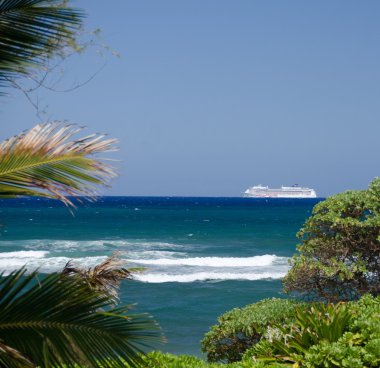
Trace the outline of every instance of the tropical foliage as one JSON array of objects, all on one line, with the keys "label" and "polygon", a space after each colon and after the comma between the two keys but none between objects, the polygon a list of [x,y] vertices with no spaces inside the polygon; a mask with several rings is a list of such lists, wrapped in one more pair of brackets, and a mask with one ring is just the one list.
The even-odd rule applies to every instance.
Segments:
[{"label": "tropical foliage", "polygon": [[293,318],[293,313],[297,304],[296,302],[288,300],[272,298],[263,300],[257,303],[249,305],[243,308],[236,308],[224,314],[218,318],[218,324],[212,327],[202,341],[202,349],[207,355],[208,361],[221,361],[232,362],[239,361],[246,350],[258,342],[266,332],[268,326],[274,323],[285,323],[289,318]]},{"label": "tropical foliage", "polygon": [[[268,365],[260,362],[238,362],[225,364],[219,363],[208,363],[201,359],[197,358],[193,356],[185,355],[180,355],[178,356],[170,354],[164,354],[160,352],[152,352],[143,357],[144,361],[149,368],[264,368],[268,368]],[[285,366],[278,363],[273,363],[269,368],[282,368]]]},{"label": "tropical foliage", "polygon": [[7,85],[10,78],[26,74],[31,66],[41,65],[45,59],[61,48],[63,43],[67,43],[71,41],[75,38],[75,32],[81,24],[83,13],[79,10],[67,6],[65,0],[0,0],[0,86]]},{"label": "tropical foliage", "polygon": [[299,307],[294,311],[294,320],[290,323],[285,325],[276,323],[270,326],[270,332],[261,343],[253,347],[248,353],[253,355],[264,361],[281,361],[301,364],[304,359],[304,356],[311,347],[322,342],[329,344],[336,342],[342,337],[348,326],[351,316],[346,305],[341,303],[336,305],[330,304],[315,303],[307,306]]},{"label": "tropical foliage", "polygon": [[296,308],[295,319],[292,323],[285,325],[275,324],[271,326],[272,330],[278,332],[272,334],[271,338],[266,337],[245,353],[244,361],[259,361],[267,363],[279,362],[286,363],[294,367],[325,368],[345,367],[352,368],[378,367],[380,363],[380,297],[375,298],[367,294],[358,302],[331,304],[314,303],[305,308]]},{"label": "tropical foliage", "polygon": [[159,340],[158,326],[145,315],[130,315],[128,307],[109,309],[113,301],[112,297],[92,290],[76,277],[63,277],[58,274],[52,274],[36,281],[37,273],[26,275],[25,268],[0,279],[0,364],[4,367],[23,367],[27,366],[52,367],[76,367],[78,362],[87,367],[124,367],[126,362],[135,367],[141,363],[140,352],[147,343]]},{"label": "tropical foliage", "polygon": [[73,125],[54,122],[35,126],[30,130],[15,136],[0,144],[0,197],[11,197],[23,195],[32,196],[43,196],[58,199],[69,205],[74,204],[67,196],[78,196],[82,195],[92,197],[96,194],[95,185],[106,184],[108,180],[116,176],[115,172],[111,166],[91,156],[114,149],[115,139],[104,139],[105,135],[93,134],[74,140],[69,139],[82,129]]},{"label": "tropical foliage", "polygon": [[[202,348],[211,364],[190,356],[176,356],[154,352],[147,355],[141,354],[145,346],[161,339],[158,326],[145,315],[131,315],[129,307],[114,308],[120,281],[131,276],[130,272],[121,266],[114,257],[91,269],[81,270],[68,262],[62,274],[40,276],[35,272],[27,276],[25,268],[0,278],[0,367],[96,367],[205,368],[292,367],[325,368],[342,367],[353,368],[380,367],[380,298],[367,295],[355,302],[333,304],[311,303],[302,304],[287,300],[270,299],[225,313],[202,341]],[[365,294],[380,295],[380,179],[375,179],[366,191],[351,191],[334,196],[318,204],[298,235],[301,240],[297,253],[292,260],[292,267],[284,281],[285,290],[306,297],[333,301],[358,299]],[[68,196],[93,198],[96,194],[96,186],[105,184],[116,175],[113,168],[94,155],[115,149],[115,141],[97,133],[78,139],[70,139],[81,129],[75,126],[59,123],[50,123],[37,126],[0,144],[0,197],[39,196],[59,199],[67,205],[74,205]],[[30,67],[41,66],[66,45],[75,43],[76,32],[81,24],[83,13],[66,5],[68,0],[0,0],[0,87],[6,86],[16,77],[29,74]],[[225,360],[228,364],[212,363]]]},{"label": "tropical foliage", "polygon": [[298,247],[298,254],[294,255],[291,262],[292,267],[284,279],[285,290],[310,297],[322,298],[329,301],[347,300],[356,299],[367,292],[376,295],[380,294],[380,179],[374,179],[367,190],[357,191],[350,191],[330,197],[315,206],[312,215],[298,234],[302,242]]}]

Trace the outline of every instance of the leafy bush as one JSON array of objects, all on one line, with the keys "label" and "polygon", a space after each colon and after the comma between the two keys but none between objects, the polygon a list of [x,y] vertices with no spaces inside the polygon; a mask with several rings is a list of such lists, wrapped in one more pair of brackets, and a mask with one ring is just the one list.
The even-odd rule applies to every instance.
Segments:
[{"label": "leafy bush", "polygon": [[263,300],[257,303],[249,305],[243,308],[236,308],[224,314],[218,318],[219,324],[212,327],[202,341],[202,349],[207,355],[207,360],[213,362],[218,361],[231,362],[235,362],[240,360],[244,352],[253,345],[260,341],[262,335],[266,332],[267,326],[276,323],[282,324],[292,318],[297,303],[290,300],[272,298]]},{"label": "leafy bush", "polygon": [[[227,364],[213,363],[208,363],[202,360],[192,356],[184,355],[180,355],[178,356],[170,354],[164,354],[160,352],[153,352],[145,356],[144,360],[148,368],[265,368],[269,368],[261,362],[256,363],[252,361],[232,363]],[[269,366],[271,368],[283,368],[284,366],[280,364],[274,364]]]},{"label": "leafy bush", "polygon": [[380,297],[375,298],[367,295],[357,302],[332,304],[325,305],[320,303],[310,304],[308,308],[297,308],[295,312],[295,320],[287,325],[274,324],[271,329],[278,332],[269,338],[267,334],[261,341],[246,352],[243,361],[278,362],[295,364],[299,367],[316,368],[322,368],[344,367],[351,368],[380,367]]},{"label": "leafy bush", "polygon": [[350,191],[329,197],[315,206],[311,216],[297,235],[303,241],[297,248],[299,253],[292,257],[292,267],[284,279],[284,287],[286,291],[299,293],[309,296],[313,296],[334,302],[341,300],[354,300],[365,294],[370,293],[375,296],[380,294],[380,179],[376,178],[370,185],[368,190],[356,191]]},{"label": "leafy bush", "polygon": [[[179,368],[183,367],[194,368],[214,368],[221,367],[219,364],[209,364],[193,356],[185,355],[180,355],[178,356],[170,354],[165,354],[158,352],[155,352],[148,354],[145,360],[149,368]],[[243,366],[224,366],[222,367],[228,368],[243,368]]]},{"label": "leafy bush", "polygon": [[258,346],[254,346],[248,353],[254,356],[257,355],[259,360],[270,361],[282,361],[294,363],[300,363],[304,360],[304,356],[311,347],[322,342],[330,344],[339,340],[347,329],[351,315],[346,304],[341,303],[334,305],[330,304],[326,305],[321,303],[314,303],[304,307],[297,307],[294,313],[295,320],[288,325],[276,324],[270,327],[272,333],[264,335],[264,338]]}]

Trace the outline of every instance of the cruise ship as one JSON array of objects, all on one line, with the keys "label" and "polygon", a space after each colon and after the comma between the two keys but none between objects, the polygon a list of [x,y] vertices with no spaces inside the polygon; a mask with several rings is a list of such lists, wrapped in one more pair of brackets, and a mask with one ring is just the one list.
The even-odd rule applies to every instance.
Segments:
[{"label": "cruise ship", "polygon": [[272,189],[267,186],[257,185],[258,186],[253,186],[247,189],[243,194],[244,197],[265,198],[316,198],[317,196],[316,192],[314,189],[303,187],[301,187],[297,184],[288,187],[284,186],[278,189]]}]

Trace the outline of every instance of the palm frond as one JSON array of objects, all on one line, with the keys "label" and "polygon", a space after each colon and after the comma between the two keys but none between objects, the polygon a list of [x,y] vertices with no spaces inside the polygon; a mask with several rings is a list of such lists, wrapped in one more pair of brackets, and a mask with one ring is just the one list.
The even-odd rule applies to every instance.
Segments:
[{"label": "palm frond", "polygon": [[118,289],[122,280],[132,278],[132,273],[127,269],[123,267],[126,262],[118,258],[118,253],[107,258],[106,260],[92,268],[84,269],[75,267],[71,260],[66,264],[61,274],[66,277],[77,277],[88,285],[92,289],[110,296],[116,303],[118,300]]},{"label": "palm frond", "polygon": [[35,126],[30,130],[9,139],[0,144],[0,197],[23,196],[42,196],[59,199],[66,204],[73,205],[67,196],[85,196],[92,197],[96,195],[95,186],[101,184],[106,185],[110,179],[115,177],[116,173],[111,166],[98,159],[93,158],[92,155],[113,150],[116,141],[112,139],[104,139],[105,135],[95,134],[75,140],[68,140],[82,129],[73,125],[54,122]]},{"label": "palm frond", "polygon": [[21,74],[25,74],[31,65],[40,65],[50,55],[62,47],[62,42],[67,42],[73,39],[75,32],[80,25],[84,14],[80,11],[66,6],[64,0],[0,0],[0,85],[4,85],[9,77]]},{"label": "palm frond", "polygon": [[35,367],[35,365],[18,351],[17,350],[10,347],[0,341],[0,367],[15,368],[25,367],[26,368],[31,367]]},{"label": "palm frond", "polygon": [[87,367],[117,368],[122,367],[127,363],[134,367],[140,366],[139,354],[144,347],[161,339],[157,324],[145,315],[130,315],[128,307],[109,309],[113,299],[105,295],[89,289],[87,285],[75,278],[63,278],[58,274],[51,274],[35,283],[36,272],[26,276],[24,268],[0,279],[0,341],[8,347],[22,352],[33,364],[43,367],[77,367],[77,362]]}]

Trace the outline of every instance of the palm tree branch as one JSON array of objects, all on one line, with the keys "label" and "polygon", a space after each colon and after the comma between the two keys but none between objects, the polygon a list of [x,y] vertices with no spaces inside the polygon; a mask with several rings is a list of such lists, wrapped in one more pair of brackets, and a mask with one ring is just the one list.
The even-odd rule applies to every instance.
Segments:
[{"label": "palm tree branch", "polygon": [[76,363],[84,361],[86,366],[95,367],[125,367],[125,362],[130,363],[132,367],[136,367],[139,361],[139,354],[144,346],[160,339],[157,325],[145,315],[129,315],[129,308],[109,309],[112,302],[111,298],[92,290],[77,278],[67,277],[57,274],[48,275],[37,283],[33,281],[38,274],[34,273],[25,277],[25,268],[0,279],[0,341],[12,348],[23,352],[33,363],[43,366],[48,366],[44,362],[49,361],[49,366],[61,366],[74,367]]},{"label": "palm tree branch", "polygon": [[62,0],[0,0],[0,82],[5,83],[7,78],[14,75],[27,73],[29,66],[41,64],[44,60],[63,47],[64,43],[68,42],[74,38],[76,30],[78,30],[83,17],[83,13],[76,9],[66,6]]},{"label": "palm tree branch", "polygon": [[[94,334],[98,336],[107,336],[111,335],[123,337],[126,334],[120,333],[110,332],[106,329],[112,325],[119,325],[120,320],[129,323],[129,318],[120,315],[116,313],[108,312],[98,312],[93,320],[89,319],[85,322],[91,323],[88,325],[83,325],[83,323],[74,323],[51,321],[40,319],[42,320],[29,321],[21,321],[10,323],[0,323],[0,330],[31,330],[43,332],[45,330],[58,329],[62,332],[79,331],[85,331],[88,333]],[[131,319],[129,329],[135,333],[141,331],[146,325],[146,319],[141,322],[135,321],[139,318],[147,317],[144,315],[133,315],[133,318]],[[139,337],[145,340],[147,336],[153,337],[155,340],[156,334],[154,331],[143,331],[143,335]],[[110,318],[114,319],[112,322]]]},{"label": "palm tree branch", "polygon": [[115,170],[101,159],[92,157],[99,153],[114,150],[115,139],[107,139],[101,134],[94,134],[75,140],[69,140],[81,130],[76,126],[54,122],[49,124],[38,125],[32,129],[11,138],[0,145],[0,196],[37,195],[60,199],[67,204],[72,204],[65,196],[74,196],[83,195],[92,197],[95,193],[94,184],[107,184],[109,180],[116,176]]},{"label": "palm tree branch", "polygon": [[81,155],[68,155],[64,157],[53,157],[45,159],[39,159],[39,157],[35,157],[36,161],[32,163],[18,166],[4,171],[2,169],[0,165],[0,176],[4,176],[28,170],[29,169],[46,165],[50,165],[55,163],[68,162],[70,165],[70,162],[76,159],[81,159],[85,156],[83,154]]}]

